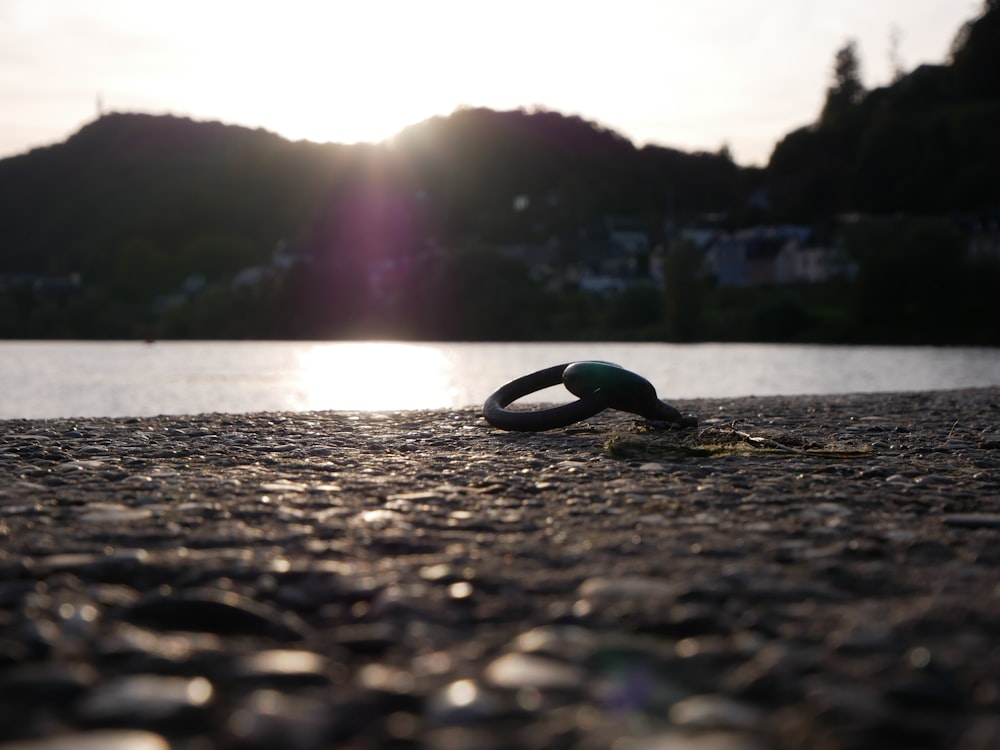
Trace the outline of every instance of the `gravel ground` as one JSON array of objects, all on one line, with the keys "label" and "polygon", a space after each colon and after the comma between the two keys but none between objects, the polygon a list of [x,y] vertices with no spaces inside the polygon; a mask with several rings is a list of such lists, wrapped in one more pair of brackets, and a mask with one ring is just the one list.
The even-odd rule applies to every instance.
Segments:
[{"label": "gravel ground", "polygon": [[5,750],[165,750],[355,748],[701,750],[948,748],[987,750],[1000,746],[1000,388],[948,392],[688,401],[674,404],[701,421],[688,431],[659,430],[612,411],[574,427],[536,435],[491,429],[474,410],[383,413],[296,413],[0,422],[0,749]]}]

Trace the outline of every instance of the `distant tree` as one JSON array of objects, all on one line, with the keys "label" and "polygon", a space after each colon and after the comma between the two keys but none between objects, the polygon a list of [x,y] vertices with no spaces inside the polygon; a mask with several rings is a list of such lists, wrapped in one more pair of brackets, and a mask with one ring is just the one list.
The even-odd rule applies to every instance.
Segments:
[{"label": "distant tree", "polygon": [[199,235],[179,249],[177,262],[183,275],[196,273],[204,275],[211,279],[234,273],[244,268],[263,262],[267,258],[263,247],[243,238],[215,233],[207,233]]},{"label": "distant tree", "polygon": [[146,238],[133,238],[117,246],[109,280],[112,292],[119,300],[131,303],[148,303],[154,293],[162,290],[166,260],[164,254]]},{"label": "distant tree", "polygon": [[968,271],[963,261],[964,249],[963,239],[952,223],[941,219],[911,219],[869,220],[854,225],[846,235],[848,253],[858,265],[849,311],[856,341],[879,343],[952,344],[964,340],[964,328],[973,321],[968,318],[969,304]]},{"label": "distant tree", "polygon": [[438,257],[427,260],[426,266],[413,276],[400,311],[403,319],[397,321],[398,332],[407,337],[416,336],[431,339],[460,340],[523,340],[544,337],[547,312],[547,295],[538,283],[532,279],[528,265],[521,260],[508,257],[495,249],[473,243],[443,250]]},{"label": "distant tree", "polygon": [[898,82],[905,74],[904,66],[899,51],[902,34],[900,27],[893,23],[890,32],[888,57],[892,78],[892,83]]},{"label": "distant tree", "polygon": [[666,255],[664,265],[664,294],[666,333],[669,341],[696,341],[700,331],[700,320],[705,301],[706,290],[703,269],[704,257],[702,251],[690,242],[680,241],[671,246]]},{"label": "distant tree", "polygon": [[997,73],[1000,68],[1000,0],[985,0],[981,15],[963,25],[952,42],[949,58],[954,73],[959,96],[966,98],[995,98],[1000,96],[1000,77]]},{"label": "distant tree", "polygon": [[856,41],[850,39],[835,55],[832,83],[827,90],[826,99],[821,116],[821,122],[826,123],[851,110],[863,99],[865,92],[860,73],[860,63]]},{"label": "distant tree", "polygon": [[607,315],[609,328],[617,337],[634,338],[645,338],[658,331],[663,317],[663,292],[654,285],[638,285],[626,289],[611,299]]}]

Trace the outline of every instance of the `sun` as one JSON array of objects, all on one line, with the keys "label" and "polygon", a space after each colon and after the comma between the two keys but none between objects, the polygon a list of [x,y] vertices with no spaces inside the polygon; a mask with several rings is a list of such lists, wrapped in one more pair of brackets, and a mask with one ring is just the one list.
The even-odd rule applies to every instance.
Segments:
[{"label": "sun", "polygon": [[[407,126],[437,115],[447,115],[462,106],[488,106],[497,110],[545,102],[547,90],[584,86],[590,75],[567,77],[547,64],[552,49],[537,27],[540,11],[526,0],[516,0],[500,14],[493,7],[450,0],[428,0],[418,3],[387,0],[353,3],[319,3],[308,0],[287,0],[278,6],[269,1],[198,3],[193,0],[174,0],[190,13],[168,13],[157,4],[120,5],[134,29],[140,27],[151,57],[144,66],[118,66],[121,88],[140,106],[270,130],[291,139],[344,143],[377,142],[391,137]],[[115,87],[110,87],[109,105],[122,106]],[[526,41],[526,48],[512,52],[511,39]]]},{"label": "sun", "polygon": [[438,41],[447,30],[438,29],[431,35],[416,32],[417,17],[409,4],[393,4],[391,14],[379,3],[291,4],[281,15],[281,25],[276,27],[272,15],[260,12],[259,4],[247,4],[255,11],[243,15],[244,30],[223,41],[194,39],[200,73],[195,94],[199,110],[226,110],[224,118],[236,122],[256,122],[291,139],[346,143],[383,141],[407,126],[437,114],[448,114],[459,105],[468,81]]},{"label": "sun", "polygon": [[436,347],[429,345],[377,341],[330,344],[318,343],[298,350],[296,368],[299,375],[294,390],[295,409],[379,410],[432,408],[443,403],[451,403],[454,397],[455,375],[453,363]]}]

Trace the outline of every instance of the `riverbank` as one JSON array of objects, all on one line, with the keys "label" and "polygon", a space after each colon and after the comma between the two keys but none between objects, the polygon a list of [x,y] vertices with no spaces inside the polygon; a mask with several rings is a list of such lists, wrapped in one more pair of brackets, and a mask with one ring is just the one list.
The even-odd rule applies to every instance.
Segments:
[{"label": "riverbank", "polygon": [[673,405],[700,418],[699,427],[685,433],[652,431],[619,411],[552,433],[520,434],[492,430],[475,411],[326,412],[115,419],[0,421],[0,734],[18,748],[77,748],[91,731],[102,748],[210,750],[214,748],[620,748],[954,748],[987,750],[1000,740],[1000,388],[925,393],[676,401]]}]

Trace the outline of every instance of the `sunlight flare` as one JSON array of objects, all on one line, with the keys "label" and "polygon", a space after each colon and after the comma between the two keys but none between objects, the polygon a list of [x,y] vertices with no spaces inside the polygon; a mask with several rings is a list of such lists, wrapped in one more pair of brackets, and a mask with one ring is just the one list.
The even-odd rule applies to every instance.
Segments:
[{"label": "sunlight flare", "polygon": [[448,358],[435,346],[394,342],[370,342],[344,343],[316,344],[298,354],[298,385],[306,409],[381,410],[435,408],[454,399],[454,369]]}]

